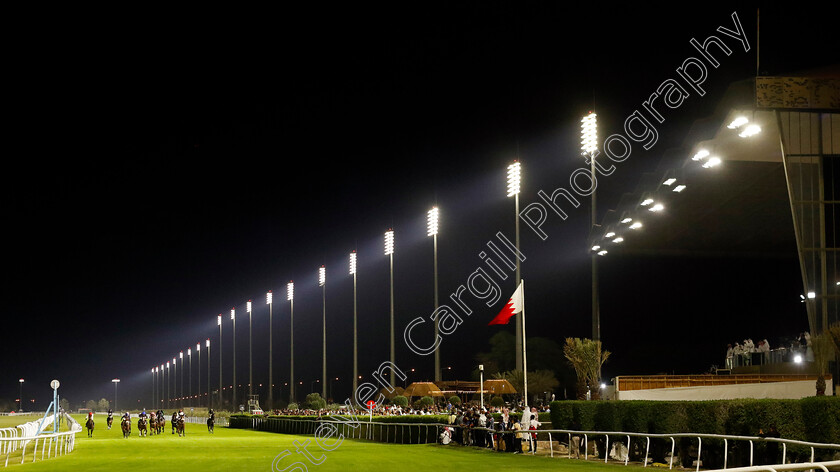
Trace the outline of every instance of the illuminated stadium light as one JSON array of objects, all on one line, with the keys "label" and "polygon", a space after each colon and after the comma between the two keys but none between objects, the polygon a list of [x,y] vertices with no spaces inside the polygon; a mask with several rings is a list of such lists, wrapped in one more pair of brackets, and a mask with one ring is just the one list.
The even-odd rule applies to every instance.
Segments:
[{"label": "illuminated stadium light", "polygon": [[612,240],[613,243],[620,243],[624,241],[624,238],[619,236]]},{"label": "illuminated stadium light", "polygon": [[294,297],[294,285],[293,281],[290,281],[287,285],[287,300],[292,301],[293,301]]},{"label": "illuminated stadium light", "polygon": [[430,236],[434,236],[438,234],[439,209],[435,207],[428,211],[427,222],[427,226],[428,230],[427,235]]},{"label": "illuminated stadium light", "polygon": [[392,255],[394,252],[394,230],[390,229],[385,232],[384,238],[384,242],[385,246],[384,249],[385,255]]},{"label": "illuminated stadium light", "polygon": [[593,246],[592,246],[591,250],[593,251],[597,251],[602,247],[599,245],[595,245]]},{"label": "illuminated stadium light", "polygon": [[757,134],[761,132],[761,127],[755,124],[750,124],[752,125],[747,126],[744,130],[739,133],[739,136],[743,138],[750,137]]},{"label": "illuminated stadium light", "polygon": [[638,229],[642,227],[643,226],[641,222],[635,222],[628,227],[631,229]]},{"label": "illuminated stadium light", "polygon": [[597,149],[597,114],[590,112],[586,116],[581,119],[581,149],[585,154],[592,155]]},{"label": "illuminated stadium light", "polygon": [[669,178],[663,182],[663,185],[669,186],[675,183],[677,179],[675,178]]},{"label": "illuminated stadium light", "polygon": [[267,304],[271,305],[273,302],[273,294],[271,290],[269,290],[266,295],[266,304]]},{"label": "illuminated stadium light", "polygon": [[603,256],[607,254],[609,252],[606,250],[602,250],[597,253],[599,256]]},{"label": "illuminated stadium light", "polygon": [[357,264],[356,262],[357,256],[355,251],[354,251],[350,253],[349,258],[349,274],[352,275],[356,274],[357,268]]},{"label": "illuminated stadium light", "polygon": [[654,201],[652,198],[646,198],[641,202],[641,206],[647,206],[655,202]]},{"label": "illuminated stadium light", "polygon": [[686,188],[686,185],[684,185],[680,184],[682,185],[677,185],[673,190],[673,191],[678,193],[680,192]]},{"label": "illuminated stadium light", "polygon": [[715,167],[721,164],[722,160],[718,157],[712,157],[708,159],[708,161],[704,163],[702,167],[705,168],[710,168]]},{"label": "illuminated stadium light", "polygon": [[633,220],[632,218],[628,217],[621,220],[622,225],[623,224],[627,224],[632,222]]},{"label": "illuminated stadium light", "polygon": [[704,159],[710,155],[709,151],[705,149],[700,149],[692,158],[692,160],[697,161],[703,160]]},{"label": "illuminated stadium light", "polygon": [[516,195],[520,192],[520,184],[521,180],[520,169],[520,164],[517,160],[514,163],[508,166],[508,191],[507,196],[510,197]]},{"label": "illuminated stadium light", "polygon": [[246,303],[246,312],[248,313],[252,313],[252,301],[250,300],[249,299]]},{"label": "illuminated stadium light", "polygon": [[609,232],[608,232],[603,236],[606,238],[611,238],[615,236],[615,232],[611,231]]},{"label": "illuminated stadium light", "polygon": [[326,279],[326,271],[325,266],[322,265],[319,269],[319,286],[323,287],[325,285]]},{"label": "illuminated stadium light", "polygon": [[811,291],[810,290],[807,294],[807,298],[810,299],[815,299],[816,297],[816,296],[815,292]]},{"label": "illuminated stadium light", "polygon": [[740,116],[734,119],[728,126],[727,124],[727,128],[731,129],[735,129],[740,127],[749,122],[749,121],[746,117]]},{"label": "illuminated stadium light", "polygon": [[230,311],[230,318],[231,320],[235,320],[235,308],[232,308]]},{"label": "illuminated stadium light", "polygon": [[658,204],[654,204],[651,208],[647,209],[652,212],[658,212],[664,210],[664,206],[662,204],[656,203]]},{"label": "illuminated stadium light", "polygon": [[217,325],[220,326],[221,326],[222,320],[222,316],[220,313],[217,317]]}]

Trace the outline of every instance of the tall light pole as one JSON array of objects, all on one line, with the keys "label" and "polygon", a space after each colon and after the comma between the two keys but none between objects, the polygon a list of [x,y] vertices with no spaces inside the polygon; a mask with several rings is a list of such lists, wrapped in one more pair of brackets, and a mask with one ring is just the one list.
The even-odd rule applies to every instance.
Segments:
[{"label": "tall light pole", "polygon": [[248,384],[249,400],[253,394],[252,363],[252,301],[248,300],[246,304],[246,310],[249,315],[249,382]]},{"label": "tall light pole", "polygon": [[269,290],[266,295],[266,303],[269,307],[269,360],[268,393],[268,405],[269,409],[273,409],[273,386],[274,388],[273,379],[273,332],[273,315],[272,311],[273,299],[273,295],[271,290]]},{"label": "tall light pole", "polygon": [[[294,284],[291,280],[287,285],[287,299],[290,303],[290,384],[294,386]],[[294,401],[295,393],[294,387],[290,388],[290,403]]]},{"label": "tall light pole", "polygon": [[217,408],[222,408],[223,406],[222,390],[223,382],[223,371],[222,366],[223,362],[222,349],[222,316],[220,313],[217,317],[217,323],[219,327],[219,334],[220,332],[219,341],[219,376],[218,391],[219,395]]},{"label": "tall light pole", "polygon": [[169,375],[171,370],[170,369],[170,363],[168,360],[166,363],[166,379],[165,383],[166,387],[166,409],[170,408],[170,396],[169,392],[171,385],[171,380]]},{"label": "tall light pole", "polygon": [[480,383],[479,387],[480,391],[480,406],[483,410],[484,406],[484,401],[483,390],[484,376],[483,378],[484,367],[482,363],[480,366],[479,364],[480,378]]},{"label": "tall light pole", "polygon": [[[394,246],[394,233],[393,229],[390,229],[385,233],[384,248],[385,255],[389,256],[390,264],[390,360],[392,365],[396,365],[395,360],[395,332],[394,309],[394,280],[393,276],[394,270],[393,262]],[[395,376],[394,369],[390,369],[390,384],[392,389],[395,382]]]},{"label": "tall light pole", "polygon": [[114,379],[112,379],[112,383],[114,383],[115,390],[115,394],[114,409],[118,411],[117,394],[117,386],[120,381],[120,379],[116,378]]},{"label": "tall light pole", "polygon": [[152,380],[152,396],[151,401],[152,399],[151,405],[154,406],[155,404],[155,367],[151,368]]},{"label": "tall light pole", "polygon": [[161,364],[159,370],[158,384],[161,391],[160,390],[158,402],[157,408],[163,408],[163,398],[165,398],[165,368],[164,364]]},{"label": "tall light pole", "polygon": [[[200,357],[201,359],[200,350],[200,343],[196,343],[196,349],[198,357],[197,373],[198,377],[197,382],[197,392],[198,402],[197,406],[201,407],[201,400],[200,396],[201,392],[201,364]],[[208,361],[209,363],[209,356]],[[209,376],[208,379],[209,382]]]},{"label": "tall light pole", "polygon": [[357,255],[355,250],[349,254],[349,272],[353,277],[353,377],[351,398],[356,398],[354,397],[358,384],[358,353],[357,330]]},{"label": "tall light pole", "polygon": [[[597,115],[591,111],[581,119],[581,149],[585,159],[589,158],[591,169],[591,176],[594,181],[596,171],[593,153],[598,150],[597,141]],[[598,256],[595,251],[591,251],[592,303],[592,337],[593,341],[600,341],[600,321],[599,302],[598,283],[597,260]],[[590,232],[594,229],[597,220],[596,205],[596,190],[594,185],[591,198]]]},{"label": "tall light pole", "polygon": [[236,396],[237,387],[236,378],[236,350],[235,343],[236,339],[235,322],[235,307],[233,307],[230,312],[230,317],[233,322],[233,369],[232,408],[235,413],[237,411]]},{"label": "tall light pole", "polygon": [[[515,201],[515,243],[517,254],[519,253],[520,243],[519,218],[519,199],[521,176],[521,166],[517,160],[507,168],[508,197],[513,196]],[[516,369],[522,371],[523,367],[522,342],[522,330],[521,323],[516,323],[515,334],[515,347],[516,351],[515,355]],[[521,270],[519,257],[516,257],[515,280],[515,288],[518,288],[521,280]]]},{"label": "tall light pole", "polygon": [[[210,340],[209,337],[206,341],[207,353],[207,367],[208,371],[207,378],[207,391],[208,409],[212,406],[210,391],[211,393],[210,382],[210,361],[211,357],[210,350]],[[221,384],[220,386],[219,388],[221,388]]]},{"label": "tall light pole", "polygon": [[22,398],[23,400],[22,393],[22,389],[23,383],[26,381],[22,378],[20,378],[19,381],[20,388],[19,397],[19,412],[23,410],[22,407]]},{"label": "tall light pole", "polygon": [[181,363],[180,386],[180,393],[179,400],[180,408],[183,408],[184,402],[184,387],[183,383],[184,369],[184,355],[183,351],[179,351],[179,356]]},{"label": "tall light pole", "polygon": [[187,354],[189,367],[188,378],[188,385],[187,394],[188,402],[188,406],[192,406],[193,402],[192,401],[192,395],[191,390],[192,392],[191,373],[191,348],[188,348]]},{"label": "tall light pole", "polygon": [[327,372],[326,349],[326,300],[325,296],[326,272],[325,266],[322,265],[319,269],[319,284],[322,289],[322,379],[324,379],[322,386],[322,397],[326,399],[327,397],[326,372]]},{"label": "tall light pole", "polygon": [[178,408],[178,381],[177,358],[173,357],[172,361],[173,369],[173,388],[172,390],[173,408]]},{"label": "tall light pole", "polygon": [[[427,214],[427,234],[433,238],[434,274],[434,308],[436,313],[439,307],[438,288],[438,272],[437,239],[439,220],[439,211],[437,207],[433,207]],[[434,379],[437,383],[441,380],[440,357],[439,345],[435,348],[434,357]],[[439,334],[439,327],[436,321],[434,327],[435,341],[437,341]]]}]

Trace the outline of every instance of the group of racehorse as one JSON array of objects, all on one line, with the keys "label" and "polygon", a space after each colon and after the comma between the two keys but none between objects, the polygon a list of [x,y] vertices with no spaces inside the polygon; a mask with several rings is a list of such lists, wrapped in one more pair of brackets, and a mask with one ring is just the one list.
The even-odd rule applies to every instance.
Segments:
[{"label": "group of racehorse", "polygon": [[[139,435],[142,437],[149,435],[161,434],[165,431],[166,419],[163,413],[161,411],[150,413],[148,420],[145,415],[141,415],[138,419],[137,427]],[[172,434],[177,433],[180,437],[185,435],[185,418],[183,414],[176,414],[173,415],[171,422]],[[128,438],[131,433],[131,422],[130,417],[125,414],[121,420],[121,427],[124,438]],[[86,425],[88,437],[92,437],[94,428],[94,422],[92,414],[87,417]],[[207,420],[208,432],[214,433],[215,414],[211,414]],[[113,421],[113,415],[109,413],[107,420],[108,429],[111,429]]]}]

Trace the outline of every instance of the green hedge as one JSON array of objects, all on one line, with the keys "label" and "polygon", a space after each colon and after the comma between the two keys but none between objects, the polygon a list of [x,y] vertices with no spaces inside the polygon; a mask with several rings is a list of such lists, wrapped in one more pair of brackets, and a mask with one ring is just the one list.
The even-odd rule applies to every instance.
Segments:
[{"label": "green hedge", "polygon": [[664,434],[671,433],[699,433],[753,436],[775,424],[782,438],[825,443],[840,443],[840,397],[812,397],[799,400],[751,399],[708,401],[557,401],[550,404],[552,429],[562,429],[604,431],[617,431]]}]

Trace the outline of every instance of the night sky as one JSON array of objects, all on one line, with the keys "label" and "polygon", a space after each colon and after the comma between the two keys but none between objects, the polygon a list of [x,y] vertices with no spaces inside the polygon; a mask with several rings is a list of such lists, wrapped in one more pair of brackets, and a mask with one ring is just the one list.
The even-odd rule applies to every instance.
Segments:
[{"label": "night sky", "polygon": [[[436,204],[442,213],[439,241],[440,296],[443,301],[482,263],[478,255],[499,230],[513,238],[514,200],[505,197],[505,167],[518,157],[523,164],[522,206],[568,181],[568,175],[583,163],[579,154],[579,120],[589,109],[598,111],[600,138],[621,130],[623,121],[688,57],[697,55],[688,40],[707,38],[721,25],[733,29],[732,12],[736,10],[753,48],[747,53],[733,38],[724,38],[735,52],[709,73],[704,97],[693,95],[659,127],[660,141],[648,152],[637,151],[597,188],[602,215],[657,165],[667,149],[680,147],[692,122],[711,115],[730,83],[756,75],[756,6],[721,8],[698,4],[668,12],[600,4],[569,9],[558,3],[462,2],[457,5],[420,3],[383,7],[317,5],[269,12],[167,14],[156,12],[56,28],[41,25],[16,43],[6,68],[6,144],[3,195],[3,329],[0,399],[16,400],[20,377],[25,378],[24,398],[43,410],[51,398],[50,379],[61,379],[61,394],[73,403],[113,396],[112,378],[120,377],[120,405],[150,406],[151,368],[211,337],[213,387],[218,380],[218,313],[224,316],[225,383],[230,383],[232,329],[228,311],[237,308],[237,381],[248,382],[248,322],[244,302],[254,300],[254,383],[267,381],[267,290],[274,290],[275,383],[288,381],[289,304],[285,300],[285,283],[295,280],[295,372],[307,391],[320,374],[321,298],[316,269],[326,265],[329,376],[338,376],[334,397],[348,396],[352,369],[352,279],[348,274],[347,253],[358,250],[360,374],[367,375],[388,357],[388,260],[383,254],[382,233],[393,226],[396,234],[395,273],[398,366],[418,370],[408,381],[432,379],[433,358],[411,354],[400,339],[406,323],[433,310],[432,243],[425,230],[426,211]],[[661,254],[619,255],[602,263],[602,339],[612,354],[604,375],[699,373],[721,362],[726,344],[746,337],[776,339],[808,329],[794,245],[787,255],[767,257],[721,253],[715,258],[680,255],[679,246]],[[544,242],[522,225],[522,247],[529,335],[555,339],[591,336],[587,201],[565,220],[551,219]],[[761,73],[783,74],[837,63],[838,45],[826,15],[761,8]],[[442,345],[444,379],[468,378],[489,338],[501,328],[485,326],[514,290],[512,276],[502,283],[502,302],[492,307],[469,297],[473,313]],[[202,352],[202,389],[206,389],[206,352]]]}]

